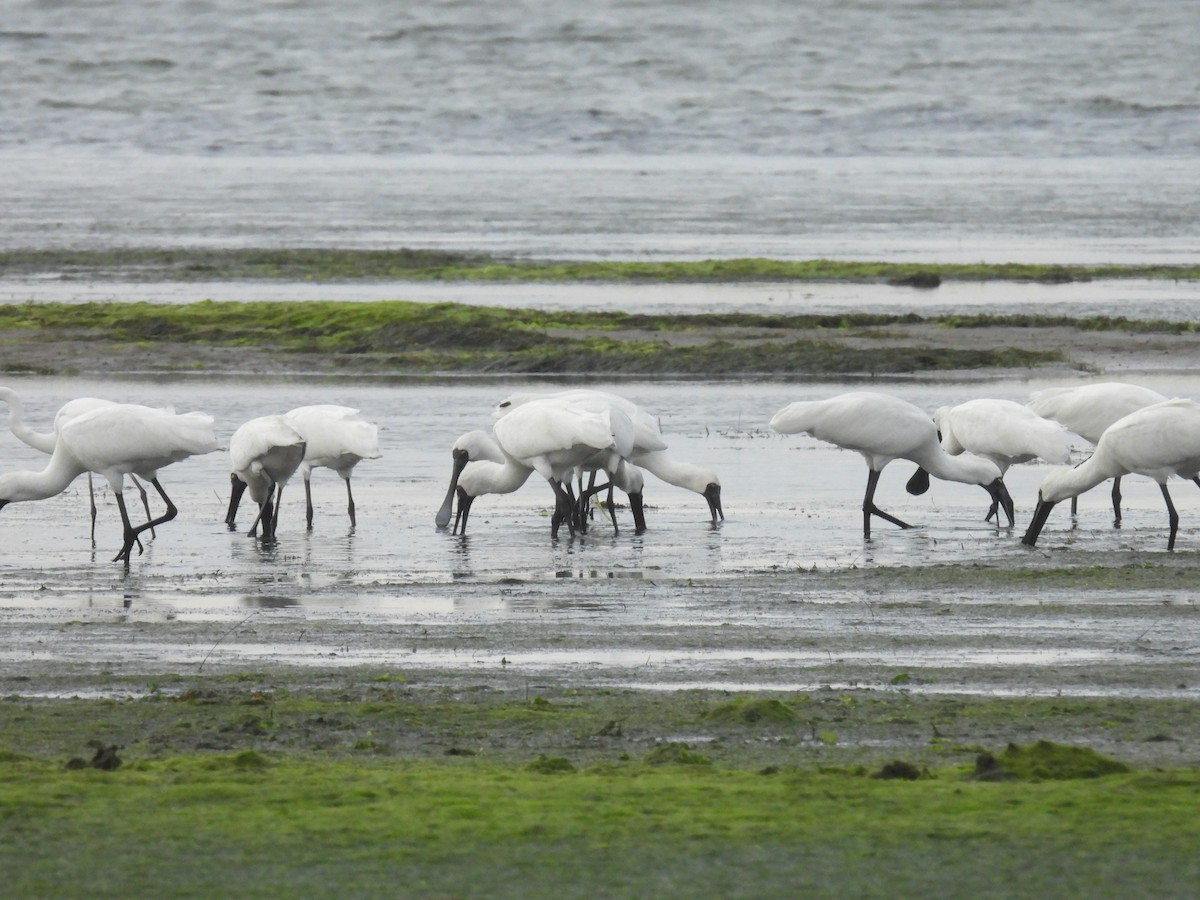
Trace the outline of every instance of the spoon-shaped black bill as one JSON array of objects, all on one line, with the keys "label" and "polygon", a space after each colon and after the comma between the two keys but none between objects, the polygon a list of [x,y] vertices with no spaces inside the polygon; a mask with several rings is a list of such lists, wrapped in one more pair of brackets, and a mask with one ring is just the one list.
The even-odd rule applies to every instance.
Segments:
[{"label": "spoon-shaped black bill", "polygon": [[644,511],[644,503],[642,491],[628,494],[630,506],[635,523],[635,534],[643,534],[646,530],[646,525]]},{"label": "spoon-shaped black bill", "polygon": [[455,496],[458,480],[469,459],[469,453],[465,450],[456,450],[451,452],[453,457],[453,468],[451,481],[443,502],[435,517],[435,524],[438,529],[444,529],[449,525],[453,511],[453,501]]},{"label": "spoon-shaped black bill", "polygon": [[718,518],[723,521],[724,517],[721,496],[721,485],[714,482],[709,484],[706,488],[703,494],[708,503],[713,524],[717,524]]},{"label": "spoon-shaped black bill", "polygon": [[242,496],[247,487],[246,482],[242,481],[237,475],[231,473],[231,497],[225,520],[226,525],[233,526],[236,519],[236,514],[239,507]]},{"label": "spoon-shaped black bill", "polygon": [[928,472],[919,466],[906,484],[906,490],[911,495],[922,495],[928,491],[930,486],[930,477]]},{"label": "spoon-shaped black bill", "polygon": [[1021,539],[1021,543],[1031,547],[1035,546],[1037,540],[1055,503],[1044,501],[1039,493],[1039,500],[1030,524],[1025,534]]}]

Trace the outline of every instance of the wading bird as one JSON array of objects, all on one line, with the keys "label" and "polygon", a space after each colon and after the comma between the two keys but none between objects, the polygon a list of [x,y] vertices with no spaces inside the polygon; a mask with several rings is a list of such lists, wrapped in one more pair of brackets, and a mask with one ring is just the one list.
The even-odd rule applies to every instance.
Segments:
[{"label": "wading bird", "polygon": [[[1070,450],[1065,428],[1012,401],[996,399],[976,399],[954,406],[944,406],[935,411],[933,418],[940,435],[942,449],[954,456],[967,452],[992,461],[999,469],[1002,477],[1012,465],[1039,458],[1055,464],[1064,464],[1069,460]],[[928,487],[928,475],[919,469],[908,484],[909,493],[920,494]],[[998,504],[994,498],[984,521],[990,521],[995,514],[999,525]],[[1013,514],[1008,512],[1008,525],[1014,525]]]},{"label": "wading bird", "polygon": [[[451,451],[453,463],[452,476],[445,498],[435,517],[435,526],[440,529],[449,525],[454,509],[453,503],[461,476],[469,463],[486,461],[504,466],[508,461],[500,447],[490,435],[478,429],[462,434],[455,442]],[[480,493],[510,493],[520,487],[532,472],[532,468],[527,468],[522,477],[506,490],[480,491]],[[461,505],[459,514],[456,518],[454,533],[458,533],[459,521],[462,517]],[[515,471],[509,475],[510,480],[515,480],[519,473]],[[472,499],[479,494],[472,494]]]},{"label": "wading bird", "polygon": [[1036,510],[1021,543],[1031,547],[1035,545],[1053,507],[1066,498],[1077,496],[1108,479],[1131,473],[1148,476],[1159,484],[1168,511],[1169,525],[1168,551],[1174,550],[1179,518],[1167,486],[1167,481],[1172,474],[1189,479],[1200,486],[1200,407],[1192,400],[1174,399],[1143,408],[1120,419],[1103,432],[1092,456],[1073,468],[1063,468],[1052,471],[1041,482]]},{"label": "wading bird", "polygon": [[[83,397],[69,401],[60,408],[55,415],[52,432],[47,433],[34,431],[23,422],[24,407],[21,400],[14,390],[0,386],[0,400],[8,404],[10,412],[9,421],[10,431],[25,444],[45,454],[52,454],[58,439],[59,430],[66,421],[85,412],[98,408],[117,405],[114,401],[97,398]],[[93,481],[93,473],[88,472],[90,511],[90,532],[93,545],[95,544],[95,526],[97,511]],[[141,498],[148,521],[151,517],[146,489],[136,477],[131,474],[130,478]],[[157,411],[174,412],[167,408]],[[149,530],[154,537],[154,528]]]},{"label": "wading bird", "polygon": [[[555,494],[555,511],[551,521],[552,538],[557,536],[560,525],[565,521],[571,534],[575,535],[579,510],[572,492],[570,477],[578,467],[604,469],[620,484],[632,485],[636,478],[628,473],[626,457],[632,446],[633,425],[627,415],[611,407],[599,412],[556,400],[534,400],[516,407],[495,421],[493,428],[494,443],[504,461],[494,461],[494,450],[488,447],[486,434],[469,433],[456,441],[455,460],[460,508],[458,524],[465,524],[465,515],[474,497],[486,493],[508,493],[518,488],[535,470],[547,480]],[[641,509],[641,497],[639,492],[629,497],[640,529],[645,527]],[[466,490],[462,485],[462,478],[468,478]],[[446,505],[438,516],[440,522]]]},{"label": "wading bird", "polygon": [[[1059,422],[1069,430],[1095,445],[1108,427],[1130,413],[1164,401],[1169,398],[1150,389],[1136,385],[1117,382],[1108,382],[1073,387],[1044,389],[1033,394],[1027,406],[1038,415]],[[1113,478],[1112,497],[1115,521],[1118,525],[1121,520],[1121,476]],[[1077,497],[1072,497],[1072,515],[1076,512]]]},{"label": "wading bird", "polygon": [[305,486],[307,528],[311,530],[313,521],[310,479],[313,468],[331,468],[345,481],[348,504],[348,514],[352,528],[356,526],[355,509],[350,480],[353,468],[362,460],[379,458],[378,427],[361,416],[359,410],[343,406],[326,404],[300,407],[285,414],[305,438],[306,446],[304,457],[299,470]]},{"label": "wading bird", "polygon": [[[191,456],[213,452],[219,445],[213,430],[213,418],[201,413],[175,414],[131,405],[117,404],[97,408],[71,418],[62,424],[47,468],[40,472],[21,471],[0,476],[0,508],[11,502],[45,499],[61,493],[80,473],[94,472],[106,478],[115,496],[122,519],[124,531],[122,548],[113,561],[124,560],[128,567],[131,549],[141,533],[174,518],[178,511],[157,479],[158,470]],[[123,498],[123,476],[136,474],[154,486],[168,508],[162,516],[136,527],[131,524]]]},{"label": "wading bird", "polygon": [[498,418],[524,403],[534,400],[556,399],[597,411],[607,408],[616,409],[628,416],[634,427],[633,448],[628,458],[630,463],[649,472],[664,482],[699,494],[706,499],[713,524],[724,519],[720,479],[711,469],[677,459],[669,452],[656,418],[638,405],[620,395],[588,389],[572,389],[548,394],[520,393],[511,395],[498,404],[493,414]]},{"label": "wading bird", "polygon": [[936,427],[929,415],[911,403],[888,395],[866,392],[852,392],[824,400],[795,402],[781,409],[770,422],[770,427],[781,434],[806,433],[817,439],[859,452],[869,465],[869,475],[862,506],[864,538],[869,539],[871,516],[875,515],[902,528],[912,526],[876,507],[874,496],[881,470],[895,459],[906,459],[916,463],[928,473],[940,479],[983,486],[1011,520],[1013,504],[995,463],[972,455],[950,456],[939,444]]},{"label": "wading bird", "polygon": [[304,437],[286,416],[268,415],[247,421],[234,432],[229,447],[231,466],[231,498],[225,521],[230,528],[234,528],[237,509],[242,495],[249,488],[251,499],[258,505],[258,514],[247,533],[254,536],[261,521],[263,541],[274,540],[278,516],[278,506],[284,486],[302,464],[306,446]]}]

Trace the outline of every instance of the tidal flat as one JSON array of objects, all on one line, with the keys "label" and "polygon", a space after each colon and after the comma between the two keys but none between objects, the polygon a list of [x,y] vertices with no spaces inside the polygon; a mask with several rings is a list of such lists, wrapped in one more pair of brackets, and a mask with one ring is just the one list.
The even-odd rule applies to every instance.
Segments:
[{"label": "tidal flat", "polygon": [[[6,379],[40,423],[69,397],[86,394],[211,412],[225,435],[247,417],[311,402],[349,402],[380,423],[384,456],[356,469],[359,527],[347,528],[336,478],[314,479],[318,523],[305,533],[293,493],[271,548],[221,524],[229,473],[220,453],[171,467],[163,476],[181,510],[126,571],[111,563],[115,502],[102,490],[98,546],[87,540],[83,483],[50,502],[10,505],[1,513],[0,648],[0,860],[16,895],[149,893],[470,896],[796,896],[995,895],[1188,896],[1194,893],[1200,726],[1200,630],[1193,585],[1200,563],[1195,492],[1177,494],[1183,523],[1177,552],[1166,554],[1164,513],[1156,486],[1130,480],[1122,528],[1114,528],[1103,490],[1084,496],[1078,515],[1056,514],[1035,552],[982,519],[985,494],[958,485],[907,498],[899,463],[880,486],[890,508],[919,527],[861,538],[862,459],[822,444],[769,434],[764,423],[782,403],[868,384],[929,408],[986,394],[1020,400],[1039,387],[1120,376],[1188,397],[1200,393],[1191,327],[1161,320],[1008,319],[915,316],[770,319],[480,310],[465,304],[344,303],[135,303],[15,304],[3,332]],[[672,448],[722,473],[728,519],[714,528],[686,493],[654,487],[646,535],[597,529],[573,541],[549,541],[544,497],[531,488],[481,507],[467,537],[434,530],[454,436],[489,422],[491,406],[509,391],[567,383],[618,391],[659,412]],[[578,341],[645,341],[657,346],[794,344],[799,333],[846,348],[900,347],[907,368],[875,374],[860,355],[850,371],[732,367],[698,377],[586,375],[568,365]],[[548,376],[482,368],[489,354],[542,349],[478,344],[473,369],[388,359],[407,332],[444,354],[456,339],[566,343],[564,369]],[[1021,517],[1028,516],[1044,466],[1016,466],[1007,477]],[[923,363],[941,346],[994,353],[983,366],[937,370]],[[38,468],[45,460],[7,438],[5,467]],[[1008,347],[1054,356],[1016,358]]]}]

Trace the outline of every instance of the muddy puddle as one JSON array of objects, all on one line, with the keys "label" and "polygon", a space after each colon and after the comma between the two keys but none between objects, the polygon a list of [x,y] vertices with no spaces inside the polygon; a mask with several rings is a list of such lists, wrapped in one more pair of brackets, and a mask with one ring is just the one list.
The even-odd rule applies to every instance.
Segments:
[{"label": "muddy puddle", "polygon": [[[353,404],[379,424],[383,459],[363,462],[353,475],[359,527],[349,530],[342,482],[326,469],[314,473],[315,528],[305,532],[302,484],[285,489],[277,543],[267,548],[244,533],[251,519],[244,511],[233,533],[222,524],[228,497],[228,459],[222,451],[163,469],[161,481],[180,509],[128,568],[110,561],[119,546],[119,518],[108,488],[100,484],[96,548],[88,538],[86,477],[51,501],[11,504],[0,511],[0,676],[32,679],[14,685],[16,694],[96,692],[104,677],[363,667],[449,683],[513,686],[531,682],[644,688],[799,691],[858,687],[932,693],[1200,698],[1200,620],[1193,590],[1200,570],[1200,491],[1181,481],[1173,492],[1182,518],[1177,553],[1166,554],[1166,518],[1158,488],[1146,479],[1126,480],[1124,526],[1114,530],[1105,488],[1082,497],[1077,518],[1057,508],[1035,551],[1019,545],[1045,467],[1017,466],[1006,479],[1017,506],[1017,528],[1000,530],[982,521],[989,500],[982,489],[939,483],[923,498],[904,493],[911,466],[898,462],[886,470],[876,497],[882,507],[918,526],[905,532],[877,522],[872,541],[863,542],[859,507],[867,471],[860,457],[806,438],[771,435],[765,424],[784,403],[845,391],[847,384],[602,383],[658,412],[672,451],[720,473],[727,519],[713,528],[703,498],[647,478],[648,533],[634,536],[628,510],[619,510],[619,533],[598,519],[586,536],[550,541],[547,487],[532,480],[516,494],[477,501],[466,537],[437,531],[432,521],[450,475],[449,447],[459,433],[488,425],[491,405],[524,383],[506,380],[396,384],[198,379],[154,381],[9,380],[25,399],[27,420],[43,429],[61,403],[84,394],[211,413],[225,438],[245,419],[313,402]],[[877,386],[929,409],[983,395],[1022,400],[1049,381],[999,380],[986,383],[894,383]],[[4,470],[44,467],[45,459],[5,433],[0,439]],[[1198,382],[1143,380],[1166,393],[1200,397]]]}]

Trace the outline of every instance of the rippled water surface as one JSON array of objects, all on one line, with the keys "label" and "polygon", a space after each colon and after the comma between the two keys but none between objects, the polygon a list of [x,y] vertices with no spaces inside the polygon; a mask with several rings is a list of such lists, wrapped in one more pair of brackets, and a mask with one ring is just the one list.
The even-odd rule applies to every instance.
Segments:
[{"label": "rippled water surface", "polygon": [[775,2],[666,4],[631,0],[538,4],[433,2],[400,7],[361,0],[299,0],[281,5],[248,2],[59,4],[22,0],[7,5],[0,29],[0,194],[5,198],[0,247],[249,246],[416,246],[560,257],[808,257],[1071,262],[1194,261],[1196,184],[1200,182],[1200,67],[1195,65],[1200,23],[1189,4],[1164,0],[1037,0],[1000,4],[874,0],[832,5]]}]

